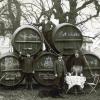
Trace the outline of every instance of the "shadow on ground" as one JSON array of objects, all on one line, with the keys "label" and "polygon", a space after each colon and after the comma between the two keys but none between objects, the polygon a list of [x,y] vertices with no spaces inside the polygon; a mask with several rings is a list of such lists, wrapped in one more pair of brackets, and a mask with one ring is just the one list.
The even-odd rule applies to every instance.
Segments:
[{"label": "shadow on ground", "polygon": [[[38,85],[34,85],[32,90],[28,90],[24,88],[26,87],[23,85],[21,85],[16,88],[7,88],[6,86],[6,88],[2,86],[0,86],[0,100],[43,100],[41,99],[46,100],[53,100],[53,99],[55,100],[56,98],[53,98],[51,95],[51,91],[47,91],[49,90],[46,88],[44,88]],[[76,94],[78,95],[70,94],[65,94],[64,97],[66,98],[58,98],[56,99],[59,100],[65,100],[63,99],[68,100],[99,100],[100,98],[100,88],[99,86],[96,90],[98,91],[96,93],[94,92],[90,94],[87,93],[83,94]],[[83,90],[86,91],[88,90]]]}]

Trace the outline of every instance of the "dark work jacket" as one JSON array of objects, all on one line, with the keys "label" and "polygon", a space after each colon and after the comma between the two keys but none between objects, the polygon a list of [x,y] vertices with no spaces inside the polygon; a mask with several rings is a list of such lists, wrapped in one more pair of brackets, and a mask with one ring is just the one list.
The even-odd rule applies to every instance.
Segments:
[{"label": "dark work jacket", "polygon": [[34,25],[39,27],[42,26],[42,32],[46,31],[45,30],[45,22],[40,22],[42,23],[37,23],[36,25],[34,22],[33,26]]},{"label": "dark work jacket", "polygon": [[81,57],[77,57],[79,58],[72,57],[74,58],[71,60],[71,65],[73,66],[74,65],[83,66],[84,68],[85,64],[85,60]]},{"label": "dark work jacket", "polygon": [[51,29],[55,27],[55,25],[50,21],[48,21],[45,25],[45,22],[42,22],[37,24],[33,24],[33,25],[38,26],[42,26],[42,32],[45,33],[51,30],[53,30]]},{"label": "dark work jacket", "polygon": [[73,57],[71,60],[71,73],[73,69],[72,67],[75,66],[80,66],[80,70],[82,65],[82,74],[83,72],[84,74],[83,69],[86,65],[84,58],[80,56],[81,57],[75,58],[77,57]]},{"label": "dark work jacket", "polygon": [[24,62],[23,65],[24,63],[23,68],[23,72],[26,73],[32,73],[33,69],[33,57],[25,57],[23,58]]},{"label": "dark work jacket", "polygon": [[48,21],[45,26],[45,32],[47,32],[53,29],[55,26],[51,21]]},{"label": "dark work jacket", "polygon": [[64,76],[65,75],[67,71],[66,72],[66,67],[64,61],[62,59],[61,61],[57,60],[54,62],[54,71],[56,75],[57,73],[58,77],[61,77],[64,72]]}]

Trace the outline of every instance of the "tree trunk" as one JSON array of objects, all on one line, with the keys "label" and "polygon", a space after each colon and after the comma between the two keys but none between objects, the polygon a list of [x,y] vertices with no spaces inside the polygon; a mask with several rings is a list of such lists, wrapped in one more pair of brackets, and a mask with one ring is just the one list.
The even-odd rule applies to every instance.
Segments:
[{"label": "tree trunk", "polygon": [[56,11],[56,13],[54,10],[55,19],[58,19],[59,21],[59,23],[63,23],[66,22],[66,17],[61,6],[61,0],[52,0],[54,4],[53,6]]},{"label": "tree trunk", "polygon": [[[8,0],[8,7],[9,17],[11,21],[12,27],[12,34],[15,30],[15,29],[19,27],[20,26],[21,12],[20,5],[18,1],[16,0]],[[16,13],[16,16],[15,16],[13,11],[12,10],[12,4],[14,4],[16,8],[16,12],[15,10]]]},{"label": "tree trunk", "polygon": [[77,0],[69,0],[70,7],[70,11],[68,17],[68,23],[70,23],[74,25],[76,24],[76,18],[78,15],[76,10],[77,4]]}]

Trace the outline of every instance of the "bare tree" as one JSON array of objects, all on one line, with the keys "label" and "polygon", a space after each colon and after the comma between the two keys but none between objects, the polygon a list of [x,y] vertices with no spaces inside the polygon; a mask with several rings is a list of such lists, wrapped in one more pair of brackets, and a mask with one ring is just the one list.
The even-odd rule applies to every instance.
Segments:
[{"label": "bare tree", "polygon": [[[9,22],[8,26],[14,30],[21,25],[19,24],[23,22],[21,21],[25,21],[25,23],[29,23],[30,24],[34,22],[37,23],[41,22],[42,17],[45,15],[50,18],[52,17],[52,16],[60,22],[58,23],[63,23],[67,22],[76,25],[81,26],[85,23],[95,18],[98,18],[100,13],[100,0],[33,0],[33,2],[31,2],[23,3],[23,0],[0,0],[0,2],[5,2],[3,6],[1,7],[0,8],[0,20],[1,20],[5,22],[5,19],[8,24]],[[93,9],[93,12],[85,13],[85,9],[86,10],[88,9]]]},{"label": "bare tree", "polygon": [[8,13],[9,13],[8,17],[10,20],[12,25],[13,31],[20,26],[21,13],[20,4],[17,0],[8,0]]},{"label": "bare tree", "polygon": [[21,16],[21,12],[20,3],[16,0],[1,0],[0,3],[1,1],[2,5],[0,8],[0,22],[4,23],[4,28],[5,26],[4,31],[5,32],[1,34],[12,33],[13,33],[17,27],[18,28],[20,26]]},{"label": "bare tree", "polygon": [[[52,14],[56,17],[54,18],[59,20],[59,24],[60,23],[68,22],[73,24],[76,25],[82,24],[93,18],[95,18],[99,16],[100,8],[100,1],[98,0],[34,0],[35,2],[35,3],[33,2],[29,4],[34,6],[32,7],[37,7],[38,10],[40,10],[40,14],[38,18],[42,17],[42,15],[48,15],[46,16],[51,17]],[[76,20],[79,15],[81,17],[83,13],[82,14],[82,10],[83,10],[90,7],[93,6],[93,8],[95,11],[95,13],[91,13],[87,15],[86,16],[85,14],[86,18],[81,20],[80,22]],[[63,9],[64,5],[67,9],[67,6],[69,6],[69,10],[68,12],[66,8],[66,10],[65,13]],[[39,11],[35,10],[31,13],[34,13],[34,15],[38,13],[38,12]],[[24,6],[28,4],[27,2],[25,5],[24,3]],[[78,5],[82,4],[81,5],[81,6]],[[51,2],[51,7],[50,5]],[[48,6],[48,10],[47,8]]]}]

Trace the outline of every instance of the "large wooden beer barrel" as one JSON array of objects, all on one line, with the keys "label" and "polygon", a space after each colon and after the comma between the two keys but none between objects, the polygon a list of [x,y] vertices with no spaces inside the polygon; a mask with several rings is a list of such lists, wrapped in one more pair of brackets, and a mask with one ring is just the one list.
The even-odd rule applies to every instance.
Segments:
[{"label": "large wooden beer barrel", "polygon": [[86,59],[89,65],[89,67],[87,66],[84,67],[84,75],[88,78],[92,77],[91,76],[91,74],[100,74],[100,58],[96,55],[92,53],[88,54],[85,54]]},{"label": "large wooden beer barrel", "polygon": [[[71,55],[73,52],[73,50],[80,49],[82,45],[83,39],[83,37],[80,30],[76,27],[73,25],[66,23],[61,24],[57,25],[52,33],[47,33],[49,34],[46,36],[45,34],[45,37],[48,42],[48,44],[52,45],[51,46],[56,52],[61,53],[64,55]],[[52,37],[51,35],[52,34]]]},{"label": "large wooden beer barrel", "polygon": [[41,34],[35,27],[27,25],[23,25],[25,26],[22,26],[17,29],[16,30],[13,35],[12,44],[14,48],[14,50],[18,52],[19,53],[20,53],[25,56],[26,56],[27,52],[28,53],[31,55],[35,55],[36,54],[41,50],[42,46],[42,41],[43,39]]},{"label": "large wooden beer barrel", "polygon": [[47,86],[53,85],[55,81],[54,70],[54,62],[57,58],[57,56],[52,53],[44,52],[46,53],[43,53],[39,56],[37,58],[34,65],[32,66],[35,66],[35,72],[34,77],[37,82],[42,85]]},{"label": "large wooden beer barrel", "polygon": [[16,86],[17,85],[22,81],[23,77],[22,70],[19,62],[17,57],[15,55],[11,54],[6,54],[1,57],[0,58],[0,84],[1,84],[5,86]]}]

